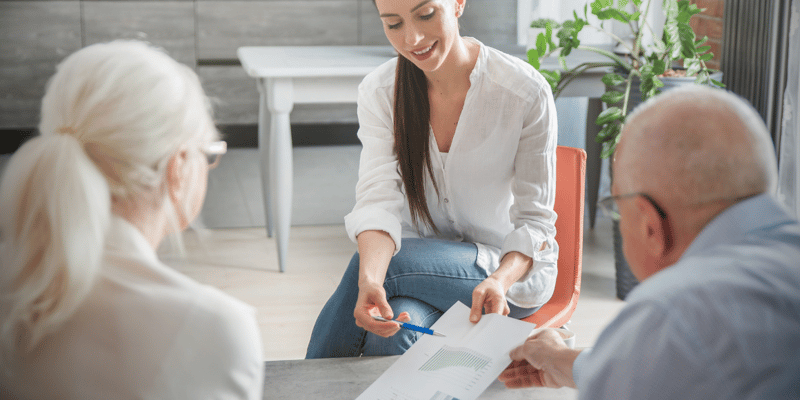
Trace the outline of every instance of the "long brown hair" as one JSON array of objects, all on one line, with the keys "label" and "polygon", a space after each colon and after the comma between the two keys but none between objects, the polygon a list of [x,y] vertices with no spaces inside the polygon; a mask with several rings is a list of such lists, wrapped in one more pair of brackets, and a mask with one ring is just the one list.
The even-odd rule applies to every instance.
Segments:
[{"label": "long brown hair", "polygon": [[427,79],[423,71],[399,53],[396,71],[394,114],[394,152],[398,159],[401,177],[403,182],[413,224],[419,229],[420,221],[431,228],[436,234],[440,233],[435,225],[427,205],[425,190],[425,171],[426,167],[438,197],[439,191],[433,173],[430,156],[430,110]]},{"label": "long brown hair", "polygon": [[425,171],[426,167],[438,197],[439,191],[433,173],[430,156],[430,112],[427,79],[423,71],[403,56],[399,55],[396,73],[394,115],[394,151],[398,159],[399,165],[412,220],[418,229],[420,220],[438,234],[438,230],[433,221],[426,202],[425,188]]}]

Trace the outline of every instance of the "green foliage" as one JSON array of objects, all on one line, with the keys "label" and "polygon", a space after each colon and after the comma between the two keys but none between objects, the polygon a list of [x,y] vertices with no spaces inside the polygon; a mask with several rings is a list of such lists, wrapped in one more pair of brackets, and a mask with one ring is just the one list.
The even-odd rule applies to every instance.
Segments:
[{"label": "green foliage", "polygon": [[538,28],[543,29],[549,26],[553,29],[557,29],[561,27],[561,24],[556,21],[552,19],[546,18],[541,18],[532,21],[530,25],[531,28]]},{"label": "green foliage", "polygon": [[[593,68],[610,68],[616,71],[602,77],[608,91],[600,99],[609,106],[597,119],[597,124],[603,126],[595,141],[603,145],[603,157],[608,157],[613,153],[629,111],[630,87],[636,79],[644,100],[656,95],[664,85],[659,76],[672,67],[675,62],[682,61],[688,76],[696,77],[695,83],[725,87],[722,83],[711,79],[709,74],[716,72],[705,65],[712,59],[711,47],[705,44],[709,38],[697,38],[690,24],[692,17],[704,11],[688,0],[589,0],[583,8],[583,19],[573,10],[573,18],[562,22],[560,27],[555,23],[545,21],[546,32],[538,35],[535,47],[528,52],[529,61],[548,81],[556,97],[579,75]],[[587,27],[608,35],[617,43],[628,47],[630,55],[625,57],[594,47],[581,45],[578,34]],[[592,51],[606,56],[609,62],[580,64],[570,70],[563,59],[576,49]],[[656,35],[646,21],[653,1],[661,1],[665,19],[664,30]],[[626,43],[619,37],[604,29],[603,22],[614,20],[629,26],[633,44]],[[555,54],[559,56],[562,70],[549,71],[541,69],[541,60]],[[588,23],[589,13],[601,21],[599,27]],[[645,48],[642,44],[643,36],[648,34],[653,44]]]}]

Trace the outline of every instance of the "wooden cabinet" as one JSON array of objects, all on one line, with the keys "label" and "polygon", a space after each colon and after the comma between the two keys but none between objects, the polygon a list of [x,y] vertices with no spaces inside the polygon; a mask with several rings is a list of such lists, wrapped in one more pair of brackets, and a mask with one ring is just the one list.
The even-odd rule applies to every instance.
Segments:
[{"label": "wooden cabinet", "polygon": [[81,48],[80,1],[51,1],[41,2],[5,1],[0,3],[0,73],[0,129],[31,128],[38,125],[41,99],[44,94],[46,83],[55,71],[55,66],[69,54]]}]

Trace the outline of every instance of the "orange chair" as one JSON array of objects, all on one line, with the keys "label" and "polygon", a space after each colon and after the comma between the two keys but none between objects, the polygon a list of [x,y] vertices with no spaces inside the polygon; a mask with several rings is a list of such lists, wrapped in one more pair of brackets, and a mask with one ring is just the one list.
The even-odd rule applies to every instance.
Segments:
[{"label": "orange chair", "polygon": [[522,320],[536,324],[537,328],[560,327],[568,322],[577,305],[580,292],[582,261],[582,251],[584,204],[586,162],[587,156],[585,150],[562,146],[558,146],[556,152],[557,162],[556,195],[554,209],[558,216],[555,224],[556,232],[555,239],[559,246],[558,273],[554,292],[550,300],[535,313]]}]

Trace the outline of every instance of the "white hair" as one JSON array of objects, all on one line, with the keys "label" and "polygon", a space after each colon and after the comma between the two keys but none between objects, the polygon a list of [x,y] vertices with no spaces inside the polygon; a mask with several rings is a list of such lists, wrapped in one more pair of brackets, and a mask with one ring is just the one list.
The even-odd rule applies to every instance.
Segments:
[{"label": "white hair", "polygon": [[674,89],[657,96],[636,108],[630,115],[624,131],[624,155],[618,170],[620,189],[626,191],[645,191],[651,194],[658,193],[666,199],[690,205],[720,200],[733,200],[739,197],[775,191],[777,186],[777,164],[774,148],[769,133],[760,116],[746,101],[727,91],[696,85]]},{"label": "white hair", "polygon": [[10,160],[0,186],[0,247],[0,288],[2,295],[0,337],[4,359],[32,348],[46,335],[59,327],[76,311],[93,286],[100,268],[107,229],[111,216],[111,198],[133,200],[158,195],[174,222],[175,206],[185,209],[189,205],[173,205],[164,190],[166,168],[169,158],[189,143],[204,144],[217,138],[208,100],[195,73],[159,50],[137,41],[116,41],[85,47],[66,58],[48,83],[41,110],[40,135],[24,144]]}]

